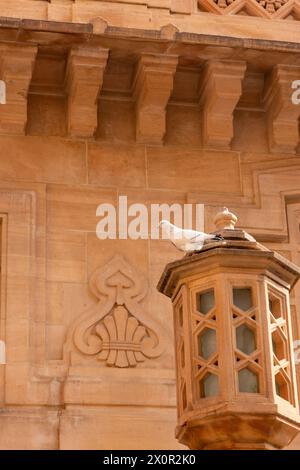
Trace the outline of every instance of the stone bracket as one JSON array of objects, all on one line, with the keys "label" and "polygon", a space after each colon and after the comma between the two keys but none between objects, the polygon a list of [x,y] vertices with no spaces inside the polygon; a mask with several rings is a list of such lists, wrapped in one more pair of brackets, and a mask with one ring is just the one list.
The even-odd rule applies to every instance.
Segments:
[{"label": "stone bracket", "polygon": [[173,87],[173,81],[177,66],[178,61],[178,57],[173,55],[150,54],[144,53],[141,57],[138,64],[133,90],[133,95],[136,102],[136,138],[138,142],[154,144],[162,144],[166,129],[166,109]]},{"label": "stone bracket", "polygon": [[242,91],[242,82],[246,68],[246,63],[242,61],[219,61],[211,60],[206,63],[203,70],[199,90],[199,103],[201,108],[202,120],[202,135],[203,145],[208,147],[228,149],[233,136],[233,113],[241,95]]},{"label": "stone bracket", "polygon": [[5,82],[6,88],[6,103],[0,106],[0,133],[9,134],[25,134],[27,122],[27,101],[29,88],[31,81],[37,50],[37,46],[5,45],[1,45],[0,50],[0,78]]},{"label": "stone bracket", "polygon": [[274,152],[280,152],[295,153],[299,138],[298,121],[300,114],[300,106],[292,103],[292,94],[294,90],[292,88],[292,81],[300,79],[300,67],[284,65],[279,64],[273,68],[266,82],[264,94],[264,104],[267,114],[267,123],[269,143],[270,150]]},{"label": "stone bracket", "polygon": [[104,72],[106,67],[109,51],[100,47],[76,46],[71,49],[68,60],[66,75],[66,91],[68,96],[67,117],[68,132],[70,136],[83,137],[92,137],[97,127],[98,121],[98,111],[97,100],[102,87]]}]

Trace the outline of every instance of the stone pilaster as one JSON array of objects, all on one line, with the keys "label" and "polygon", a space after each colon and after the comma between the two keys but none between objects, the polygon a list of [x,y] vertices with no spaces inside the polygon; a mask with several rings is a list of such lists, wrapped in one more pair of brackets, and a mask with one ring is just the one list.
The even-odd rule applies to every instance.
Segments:
[{"label": "stone pilaster", "polygon": [[166,130],[166,107],[170,97],[173,87],[173,80],[179,57],[171,55],[149,54],[142,54],[137,69],[134,86],[134,95],[136,102],[136,137],[138,142],[159,144],[162,143]]},{"label": "stone pilaster", "polygon": [[27,119],[27,104],[28,92],[32,76],[37,50],[37,46],[25,46],[13,45],[1,45],[0,50],[0,78],[5,82],[6,92],[6,103],[0,106],[0,133],[11,134],[24,134],[26,129]]},{"label": "stone pilaster", "polygon": [[68,130],[69,135],[80,137],[92,137],[97,127],[98,122],[97,99],[102,87],[104,72],[106,67],[108,56],[108,50],[98,47],[80,46],[76,46],[71,49],[69,55],[66,76],[66,89],[68,96],[67,116]]},{"label": "stone pilaster", "polygon": [[218,148],[229,148],[233,135],[233,113],[242,92],[242,82],[246,68],[245,62],[239,61],[217,61],[211,60],[206,63],[204,67],[199,90],[199,102],[201,107],[202,121],[202,137],[204,146]]},{"label": "stone pilaster", "polygon": [[300,79],[300,67],[284,65],[279,64],[273,68],[266,82],[264,96],[264,104],[267,114],[267,125],[270,151],[279,152],[295,153],[296,148],[299,140],[298,120],[300,115],[300,105],[293,104],[292,99],[292,94],[294,90],[292,88],[292,81]]}]

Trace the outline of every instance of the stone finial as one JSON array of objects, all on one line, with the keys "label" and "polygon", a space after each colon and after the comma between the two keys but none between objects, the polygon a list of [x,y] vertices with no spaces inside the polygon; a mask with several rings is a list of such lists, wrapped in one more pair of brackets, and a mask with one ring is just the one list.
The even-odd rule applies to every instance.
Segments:
[{"label": "stone finial", "polygon": [[214,223],[218,231],[219,230],[234,230],[237,220],[238,220],[236,215],[229,211],[228,208],[224,207],[221,212],[220,212],[215,216]]},{"label": "stone finial", "polygon": [[106,30],[108,27],[108,23],[101,17],[90,18],[90,23],[92,23],[93,27],[93,33],[96,34],[104,34]]}]

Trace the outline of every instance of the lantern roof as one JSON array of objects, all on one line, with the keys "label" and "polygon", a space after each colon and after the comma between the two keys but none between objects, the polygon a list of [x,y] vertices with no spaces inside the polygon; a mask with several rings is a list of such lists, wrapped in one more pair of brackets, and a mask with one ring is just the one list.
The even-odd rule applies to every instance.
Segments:
[{"label": "lantern roof", "polygon": [[172,297],[181,279],[194,276],[198,274],[203,276],[207,272],[211,273],[213,269],[218,269],[223,268],[223,270],[236,268],[251,272],[256,271],[260,274],[264,274],[290,290],[300,278],[300,268],[292,262],[281,255],[258,242],[249,234],[241,228],[236,228],[237,216],[224,207],[223,210],[216,215],[214,221],[216,228],[215,234],[219,235],[224,239],[219,241],[211,240],[206,241],[201,250],[186,254],[183,258],[167,264],[162,274],[157,286],[158,291],[170,297]]}]

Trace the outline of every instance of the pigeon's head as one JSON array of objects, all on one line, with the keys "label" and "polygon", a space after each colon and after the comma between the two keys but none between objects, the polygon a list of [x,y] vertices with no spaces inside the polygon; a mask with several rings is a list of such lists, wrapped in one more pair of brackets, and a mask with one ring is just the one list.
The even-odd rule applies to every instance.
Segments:
[{"label": "pigeon's head", "polygon": [[166,220],[162,220],[162,222],[161,220],[158,226],[162,228],[162,229],[166,228],[170,228],[171,226],[170,222]]},{"label": "pigeon's head", "polygon": [[171,236],[170,235],[173,231],[173,227],[171,223],[170,222],[166,220],[163,220],[159,223],[158,228],[161,228],[161,232],[164,236],[165,235]]}]

